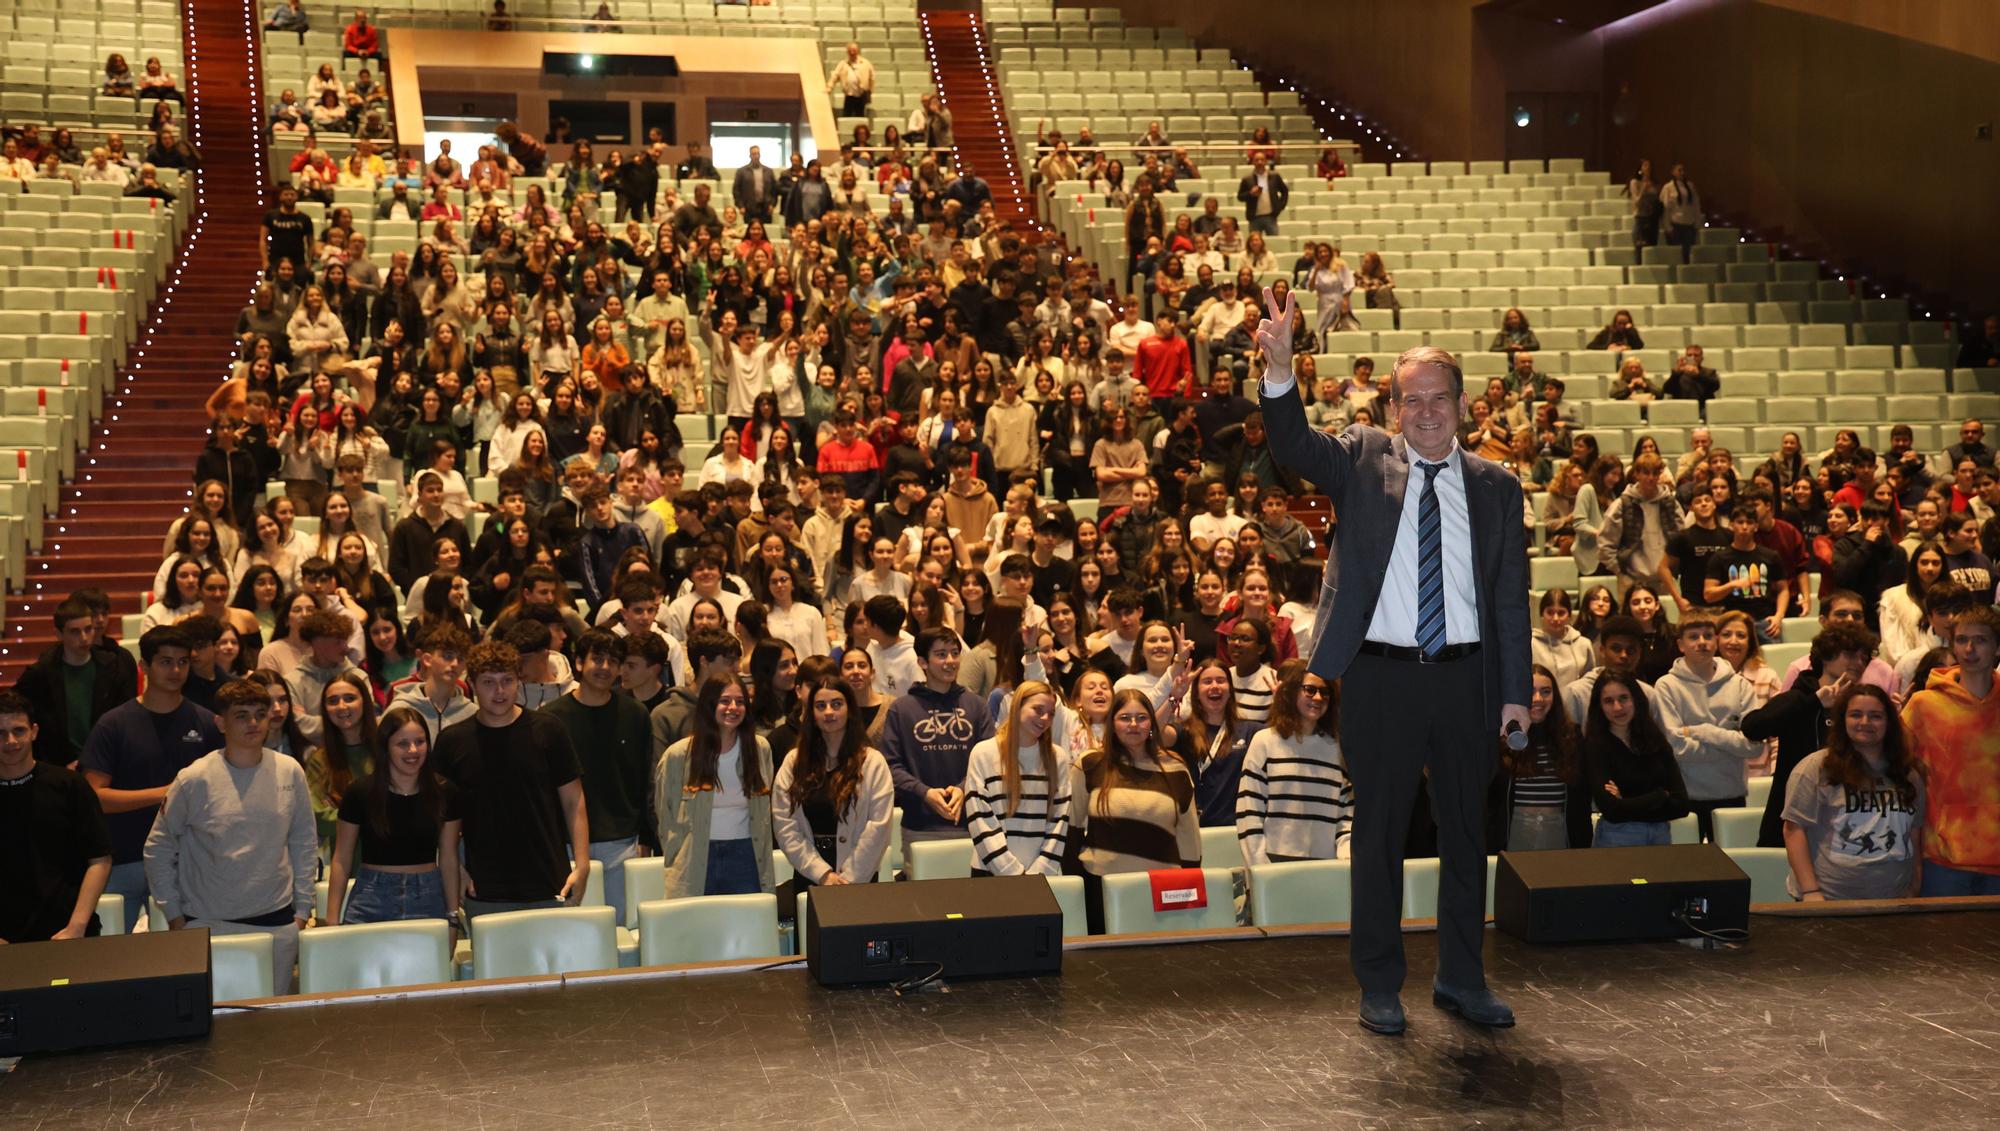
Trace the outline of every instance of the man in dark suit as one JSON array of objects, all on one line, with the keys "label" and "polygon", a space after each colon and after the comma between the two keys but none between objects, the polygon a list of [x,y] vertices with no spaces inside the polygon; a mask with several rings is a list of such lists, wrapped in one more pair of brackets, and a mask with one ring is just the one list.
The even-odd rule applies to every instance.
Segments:
[{"label": "man in dark suit", "polygon": [[1237,199],[1245,205],[1247,225],[1251,231],[1272,235],[1278,233],[1277,220],[1289,203],[1289,189],[1279,172],[1270,168],[1267,159],[1260,155],[1253,161],[1253,172],[1241,178]]},{"label": "man in dark suit", "polygon": [[1433,984],[1433,1004],[1482,1026],[1511,1026],[1513,1012],[1486,988],[1483,971],[1484,797],[1497,763],[1496,737],[1528,724],[1531,655],[1521,489],[1515,475],[1458,447],[1456,434],[1465,405],[1463,375],[1451,353],[1433,346],[1407,350],[1395,364],[1388,401],[1401,420],[1400,436],[1358,424],[1337,437],[1310,428],[1291,368],[1292,295],[1278,308],[1267,288],[1258,341],[1267,361],[1260,398],[1272,453],[1332,497],[1338,525],[1321,592],[1310,670],[1328,680],[1343,679],[1340,743],[1355,790],[1351,960],[1362,990],[1361,1023],[1373,1032],[1399,1033],[1405,1024],[1399,993],[1406,971],[1399,926],[1405,837],[1426,767],[1439,847],[1439,966]]},{"label": "man in dark suit", "polygon": [[755,219],[768,223],[772,215],[772,207],[777,195],[777,179],[772,170],[761,162],[761,147],[751,146],[749,152],[749,161],[734,174],[732,188],[734,200],[746,219]]}]

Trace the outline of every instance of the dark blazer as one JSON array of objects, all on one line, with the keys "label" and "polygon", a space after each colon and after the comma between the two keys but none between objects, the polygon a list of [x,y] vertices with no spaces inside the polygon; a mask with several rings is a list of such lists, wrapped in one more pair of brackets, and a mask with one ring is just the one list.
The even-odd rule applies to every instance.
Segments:
[{"label": "dark blazer", "polygon": [[[36,761],[68,766],[73,760],[71,737],[80,749],[85,734],[71,736],[60,644],[49,649],[20,676],[13,689],[33,706],[38,732],[33,748]],[[138,694],[137,680],[106,650],[93,651],[92,664],[95,670],[89,714],[93,724],[106,713]]]},{"label": "dark blazer", "polygon": [[[1267,174],[1272,207],[1271,214],[1274,220],[1281,216],[1289,203],[1289,187],[1275,168],[1267,170]],[[1254,201],[1252,190],[1255,186],[1255,173],[1244,176],[1239,183],[1238,200],[1244,204],[1246,221],[1255,216]]]},{"label": "dark blazer", "polygon": [[[1310,670],[1332,682],[1344,673],[1363,641],[1383,586],[1401,514],[1412,462],[1404,438],[1358,424],[1336,437],[1309,427],[1296,385],[1280,396],[1259,398],[1273,455],[1330,496],[1339,526],[1323,577]],[[1497,731],[1500,708],[1506,704],[1528,705],[1531,691],[1531,657],[1526,554],[1521,523],[1523,497],[1518,478],[1491,461],[1461,451],[1468,499],[1485,690],[1484,715]]]}]

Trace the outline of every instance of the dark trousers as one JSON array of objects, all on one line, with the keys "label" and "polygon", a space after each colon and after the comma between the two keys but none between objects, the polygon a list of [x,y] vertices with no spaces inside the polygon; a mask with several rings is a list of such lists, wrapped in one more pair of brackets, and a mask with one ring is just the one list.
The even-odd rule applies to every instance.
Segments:
[{"label": "dark trousers", "polygon": [[1268,236],[1278,234],[1277,214],[1251,216],[1248,221],[1248,227],[1252,232],[1264,234]]},{"label": "dark trousers", "polygon": [[1692,248],[1696,242],[1699,229],[1693,225],[1669,224],[1668,244],[1681,246],[1684,264],[1690,261]]},{"label": "dark trousers", "polygon": [[858,95],[843,95],[843,103],[841,112],[839,116],[845,118],[859,118],[866,117],[870,96],[866,93]]},{"label": "dark trousers", "polygon": [[1497,737],[1485,720],[1482,653],[1438,665],[1395,660],[1363,653],[1356,656],[1343,676],[1340,742],[1354,788],[1351,963],[1363,993],[1398,993],[1407,975],[1400,927],[1406,835],[1425,769],[1437,829],[1440,876],[1438,898],[1439,982],[1459,991],[1485,989],[1482,956],[1485,870],[1484,825],[1486,791],[1497,766]]},{"label": "dark trousers", "polygon": [[1742,795],[1732,798],[1705,800],[1690,800],[1689,805],[1691,811],[1696,815],[1700,839],[1706,841],[1713,841],[1713,812],[1719,808],[1736,808],[1744,806],[1748,795]]}]

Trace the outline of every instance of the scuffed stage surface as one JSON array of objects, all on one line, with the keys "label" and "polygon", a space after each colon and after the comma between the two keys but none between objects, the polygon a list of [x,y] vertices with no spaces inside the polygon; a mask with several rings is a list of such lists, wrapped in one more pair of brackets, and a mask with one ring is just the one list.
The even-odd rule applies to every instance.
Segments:
[{"label": "scuffed stage surface", "polygon": [[1521,1018],[1519,1028],[1490,1035],[1444,1017],[1428,1003],[1434,936],[1411,934],[1410,1033],[1397,1040],[1359,1030],[1344,938],[1299,938],[1070,951],[1063,978],[955,984],[948,993],[897,998],[885,990],[822,991],[802,969],[587,985],[220,1016],[208,1042],[28,1059],[0,1082],[0,1127],[367,1127],[380,1129],[614,1127],[1474,1127],[1992,1127],[2000,1106],[2000,912],[1847,919],[1753,919],[1753,941],[1739,951],[1702,952],[1676,943],[1537,949],[1489,932],[1488,969]]}]

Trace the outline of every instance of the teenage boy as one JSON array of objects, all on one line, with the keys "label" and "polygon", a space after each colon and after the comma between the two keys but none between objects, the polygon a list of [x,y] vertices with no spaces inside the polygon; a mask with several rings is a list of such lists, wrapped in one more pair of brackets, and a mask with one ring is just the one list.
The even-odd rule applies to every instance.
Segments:
[{"label": "teenage boy", "polygon": [[1911,696],[1901,714],[1911,753],[1927,776],[1922,896],[2000,895],[2000,812],[1992,803],[1994,782],[2000,779],[2000,697],[1995,688],[1996,645],[2000,645],[2000,611],[1981,603],[1958,617],[1953,627],[1952,648],[1958,667],[1934,670],[1926,687]]},{"label": "teenage boy", "polygon": [[841,475],[828,474],[819,478],[818,503],[801,525],[800,542],[808,555],[814,569],[814,587],[816,591],[824,591],[828,565],[838,553],[846,520],[854,511],[849,505],[846,482]]},{"label": "teenage boy", "polygon": [[956,443],[948,448],[945,458],[949,479],[944,494],[947,526],[952,529],[969,532],[983,532],[1000,507],[984,481],[974,474],[974,456],[972,450]]},{"label": "teenage boy", "polygon": [[1074,563],[1057,555],[1056,550],[1068,530],[1060,515],[1044,511],[1036,521],[1034,547],[1029,556],[1032,580],[1031,595],[1042,608],[1051,603],[1058,592],[1072,592],[1074,588]]},{"label": "teenage boy", "polygon": [[347,642],[352,630],[352,623],[346,615],[318,611],[305,618],[299,634],[307,646],[307,657],[285,678],[292,701],[292,716],[298,725],[302,736],[310,743],[318,743],[323,723],[320,713],[321,698],[327,685],[343,674],[356,668],[349,662]]},{"label": "teenage boy", "polygon": [[690,573],[694,557],[700,552],[706,528],[704,516],[705,507],[702,495],[697,491],[683,491],[672,497],[673,529],[664,541],[660,558],[663,585],[669,591],[675,590]]},{"label": "teenage boy", "polygon": [[464,692],[460,680],[465,656],[472,648],[472,640],[464,630],[452,625],[438,624],[426,630],[415,643],[417,664],[414,681],[399,685],[390,705],[410,707],[426,720],[433,740],[448,727],[472,718],[477,708]]},{"label": "teenage boy", "polygon": [[1731,544],[1734,532],[1719,520],[1715,500],[1706,485],[1693,489],[1688,505],[1693,521],[1667,539],[1665,554],[1658,572],[1658,582],[1675,603],[1679,612],[1685,614],[1704,601],[1708,560],[1714,552]]},{"label": "teenage boy", "polygon": [[[1597,677],[1607,669],[1635,675],[1642,654],[1643,629],[1634,617],[1615,615],[1605,619],[1600,626],[1596,657],[1599,663],[1562,689],[1564,705],[1571,719],[1586,719],[1588,705]],[[1657,719],[1659,712],[1659,698],[1651,684],[1639,681]]]},{"label": "teenage boy", "polygon": [[627,923],[624,876],[626,861],[646,854],[645,846],[656,847],[657,835],[646,811],[651,769],[649,716],[647,710],[620,688],[620,673],[628,654],[628,641],[602,628],[591,630],[576,642],[574,653],[577,680],[570,692],[542,709],[541,713],[563,725],[581,765],[589,839],[589,858],[602,863],[605,901],[616,909],[617,923]]},{"label": "teenage boy", "polygon": [[871,597],[863,605],[862,626],[869,642],[866,648],[874,667],[874,691],[882,698],[892,700],[905,693],[925,678],[910,635],[902,632],[908,613],[901,599],[885,594]]},{"label": "teenage boy", "polygon": [[13,689],[32,705],[39,723],[34,755],[41,761],[67,766],[75,763],[92,728],[105,714],[138,695],[137,684],[111,655],[95,648],[97,622],[90,604],[73,595],[58,605],[53,616],[60,640],[21,675]]},{"label": "teenage boy", "polygon": [[904,471],[891,475],[888,486],[890,500],[875,511],[875,533],[877,537],[898,540],[909,526],[921,522],[927,491],[917,473]]},{"label": "teenage boy", "polygon": [[1634,459],[1632,480],[1607,511],[1601,541],[1612,550],[1613,562],[1621,582],[1621,588],[1635,582],[1652,582],[1659,574],[1667,552],[1667,540],[1685,526],[1681,508],[1671,483],[1663,483],[1664,462],[1660,457],[1649,452]]},{"label": "teenage boy", "polygon": [[1119,587],[1106,596],[1105,603],[1110,619],[1106,629],[1087,638],[1088,666],[1104,671],[1114,682],[1130,671],[1142,627],[1143,599],[1139,592],[1128,587]]},{"label": "teenage boy", "polygon": [[685,684],[677,684],[668,691],[665,698],[650,714],[652,740],[651,753],[656,763],[667,747],[690,734],[698,690],[701,684],[712,678],[719,678],[736,673],[742,657],[741,643],[733,633],[725,629],[705,629],[693,633],[688,643],[688,661],[691,667],[691,679]]},{"label": "teenage boy", "polygon": [[519,656],[509,644],[488,642],[473,646],[466,660],[477,710],[473,717],[446,728],[437,738],[432,756],[442,776],[457,785],[463,826],[466,896],[461,905],[468,919],[487,913],[580,904],[589,876],[589,843],[578,759],[565,727],[542,712],[526,712],[517,704]]},{"label": "teenage boy", "polygon": [[77,765],[97,794],[111,839],[113,866],[105,890],[125,896],[125,931],[130,932],[144,910],[149,890],[144,854],[147,835],[177,773],[223,743],[212,713],[184,699],[183,690],[192,652],[178,626],[158,626],[144,633],[139,644],[145,679],[145,692],[107,713],[89,733]]},{"label": "teenage boy", "polygon": [[1757,706],[1754,688],[1725,661],[1716,657],[1717,625],[1713,613],[1696,609],[1682,616],[1677,627],[1681,656],[1656,686],[1654,694],[1669,744],[1678,761],[1703,839],[1712,839],[1712,814],[1716,808],[1742,806],[1747,795],[1747,762],[1762,752],[1762,743],[1749,740],[1741,733],[1742,718]]},{"label": "teenage boy", "polygon": [[619,674],[622,689],[638,702],[648,715],[666,699],[669,689],[664,681],[668,676],[671,661],[666,637],[656,632],[649,631],[626,636],[627,652]]},{"label": "teenage boy", "polygon": [[36,758],[37,730],[29,701],[13,691],[0,691],[0,877],[0,944],[75,938],[101,933],[95,909],[113,867],[109,836],[97,796],[83,776],[61,765]]},{"label": "teenage boy", "polygon": [[593,610],[610,599],[614,574],[624,553],[633,548],[647,548],[645,537],[636,526],[619,518],[614,498],[602,487],[593,487],[580,501],[585,521],[580,537],[580,572],[584,597]]},{"label": "teenage boy", "polygon": [[313,912],[318,842],[309,786],[301,763],[265,748],[270,710],[268,692],[247,680],[235,680],[217,691],[222,744],[182,770],[169,788],[143,849],[147,880],[170,929],[206,928],[215,936],[267,933],[272,939],[273,984],[279,994],[290,993],[300,931]]},{"label": "teenage boy", "polygon": [[362,455],[350,453],[339,457],[336,462],[338,490],[350,503],[354,527],[377,548],[389,545],[389,532],[392,528],[387,501],[363,479],[367,463]]},{"label": "teenage boy", "polygon": [[668,530],[660,514],[650,507],[645,497],[645,473],[635,466],[622,469],[617,478],[618,496],[613,502],[614,513],[620,522],[632,525],[641,535],[652,559],[658,561]]},{"label": "teenage boy", "polygon": [[1704,603],[1748,614],[1756,625],[1761,639],[1767,643],[1779,639],[1783,610],[1787,605],[1790,584],[1779,554],[1758,544],[1758,510],[1752,504],[1740,504],[1732,510],[1730,520],[1732,540],[1728,547],[1715,551],[1709,557],[1703,595]]},{"label": "teenage boy", "polygon": [[[190,671],[183,687],[183,694],[189,700],[213,712],[215,692],[232,676],[216,667],[216,649],[223,627],[220,621],[205,614],[195,614],[177,622],[188,642],[190,650]],[[220,581],[219,576],[212,576],[211,580]]]},{"label": "teenage boy", "polygon": [[[995,469],[1003,475],[1019,470],[1032,472],[1036,469],[1039,448],[1036,407],[1021,397],[1020,378],[1013,369],[1005,369],[999,377],[1000,399],[988,408],[983,433],[985,443],[991,451]],[[960,529],[971,530],[984,528],[960,524]]]},{"label": "teenage boy", "polygon": [[956,684],[962,649],[958,637],[948,629],[927,629],[917,635],[916,644],[923,679],[891,704],[881,731],[882,749],[894,782],[897,801],[902,809],[905,841],[943,840],[964,836],[964,781],[971,747],[991,737],[994,728],[984,700]]},{"label": "teenage boy", "polygon": [[1261,489],[1258,496],[1259,517],[1257,524],[1262,535],[1264,548],[1271,560],[1281,566],[1305,560],[1316,548],[1313,536],[1303,523],[1292,517],[1288,509],[1289,495],[1283,487],[1269,486]]},{"label": "teenage boy", "polygon": [[574,689],[575,680],[568,661],[556,647],[552,618],[545,610],[535,610],[516,619],[501,638],[514,648],[519,658],[517,704],[524,710],[537,710],[560,699]]},{"label": "teenage boy", "polygon": [[424,471],[416,477],[418,496],[416,511],[397,523],[390,537],[389,569],[392,580],[406,593],[418,578],[426,576],[435,569],[435,544],[442,538],[451,537],[462,547],[471,547],[471,541],[463,523],[449,514],[444,507],[445,487],[443,478],[434,471]]},{"label": "teenage boy", "polygon": [[1232,513],[1229,507],[1229,488],[1220,478],[1202,479],[1199,494],[1204,510],[1190,519],[1188,525],[1188,540],[1197,554],[1205,554],[1216,539],[1225,537],[1233,539],[1247,520],[1244,516]]},{"label": "teenage boy", "polygon": [[872,443],[860,434],[857,419],[852,409],[844,407],[835,411],[833,419],[835,437],[819,446],[815,465],[822,476],[822,491],[834,476],[843,479],[846,497],[867,500],[875,496],[880,466],[880,454]]},{"label": "teenage boy", "polygon": [[1001,562],[999,573],[999,591],[996,596],[1015,600],[1023,605],[1023,632],[1038,633],[1046,624],[1046,613],[1034,598],[1035,567],[1031,555],[1011,554]]},{"label": "teenage boy", "polygon": [[669,635],[685,640],[688,634],[687,622],[695,602],[705,597],[715,600],[721,607],[725,625],[734,624],[737,609],[745,599],[740,593],[732,592],[723,586],[723,560],[713,550],[704,550],[693,558],[689,575],[691,590],[674,599],[668,607],[665,617],[665,628]]},{"label": "teenage boy", "polygon": [[523,485],[525,480],[519,472],[503,472],[498,487],[498,506],[465,558],[460,573],[470,576],[478,574],[483,568],[506,544],[508,539],[507,526],[516,518],[528,519],[532,528],[534,520],[529,517]]},{"label": "teenage boy", "polygon": [[1928,629],[1928,639],[1897,657],[1894,664],[1897,694],[1905,699],[1921,688],[1914,686],[1916,670],[1930,652],[1939,649],[1949,650],[1953,647],[1955,623],[1963,615],[1984,602],[1984,598],[1941,575],[1925,591],[1923,599],[1924,623]]},{"label": "teenage boy", "polygon": [[662,604],[658,578],[651,574],[633,573],[618,587],[618,619],[610,628],[614,634],[635,642],[646,638],[660,641],[665,659],[659,679],[665,686],[673,686],[685,678],[687,668],[685,647],[668,634],[658,620]]}]

